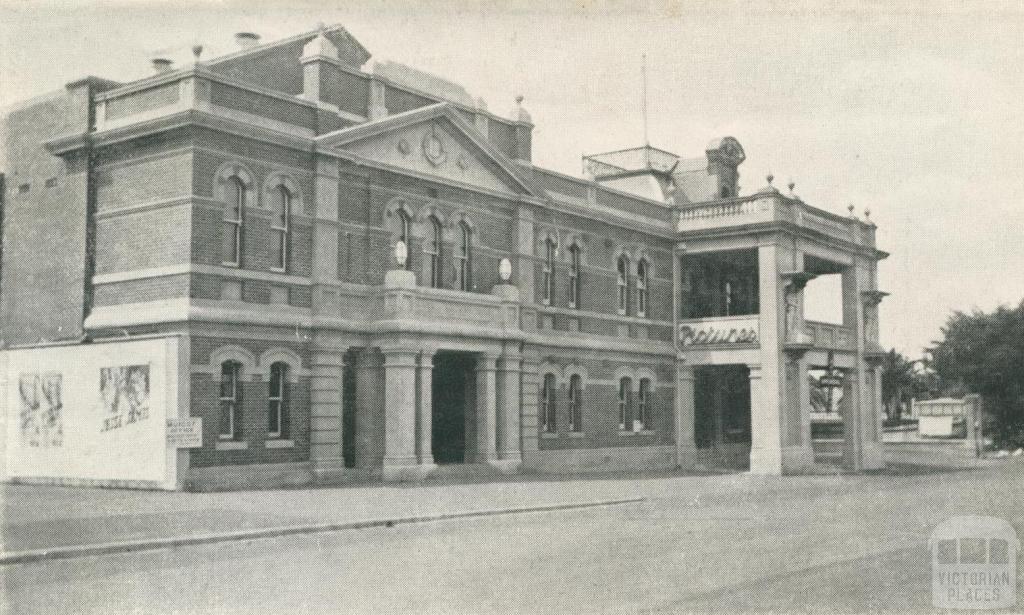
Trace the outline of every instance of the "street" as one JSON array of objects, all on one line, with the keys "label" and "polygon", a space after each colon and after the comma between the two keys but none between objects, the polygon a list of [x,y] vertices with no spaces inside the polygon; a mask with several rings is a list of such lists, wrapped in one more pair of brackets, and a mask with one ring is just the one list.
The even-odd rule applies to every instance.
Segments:
[{"label": "street", "polygon": [[647,499],[637,504],[428,523],[7,566],[1,568],[5,613],[288,613],[673,612],[887,612],[932,611],[927,540],[933,526],[953,515],[982,514],[1005,518],[1018,529],[1024,526],[1019,504],[1024,491],[1020,478],[1021,462],[1016,459],[974,467],[905,466],[880,474],[853,476],[760,477],[741,474],[719,477],[658,477],[634,480],[633,488]]}]

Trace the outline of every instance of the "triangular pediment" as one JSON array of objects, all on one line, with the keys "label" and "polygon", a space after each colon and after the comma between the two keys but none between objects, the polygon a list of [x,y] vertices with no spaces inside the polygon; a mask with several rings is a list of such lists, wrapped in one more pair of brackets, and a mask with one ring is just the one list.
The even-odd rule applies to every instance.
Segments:
[{"label": "triangular pediment", "polygon": [[540,196],[539,192],[514,164],[487,143],[486,139],[453,112],[448,105],[440,104],[361,125],[320,137],[317,141],[318,151],[327,151],[346,157],[415,175],[436,177],[440,181],[453,183],[506,194]]}]

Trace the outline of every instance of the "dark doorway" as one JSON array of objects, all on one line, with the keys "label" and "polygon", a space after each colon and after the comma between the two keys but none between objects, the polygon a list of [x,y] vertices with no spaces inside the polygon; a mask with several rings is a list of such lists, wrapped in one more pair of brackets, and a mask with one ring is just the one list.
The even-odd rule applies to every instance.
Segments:
[{"label": "dark doorway", "polygon": [[698,448],[710,448],[733,444],[749,445],[751,441],[751,394],[748,368],[743,365],[699,366],[695,371],[695,434],[695,443]]},{"label": "dark doorway", "polygon": [[432,451],[435,462],[441,464],[464,463],[466,456],[466,434],[467,408],[471,402],[470,385],[475,369],[475,358],[471,353],[439,352],[434,356],[434,364],[432,386]]}]

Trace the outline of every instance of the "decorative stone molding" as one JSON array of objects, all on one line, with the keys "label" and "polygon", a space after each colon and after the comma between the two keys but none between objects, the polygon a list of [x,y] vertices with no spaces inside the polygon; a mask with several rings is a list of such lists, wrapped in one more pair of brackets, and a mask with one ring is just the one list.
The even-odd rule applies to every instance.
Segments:
[{"label": "decorative stone molding", "polygon": [[258,208],[258,203],[253,173],[241,163],[232,161],[222,164],[218,169],[214,177],[213,193],[215,200],[221,203],[226,203],[227,195],[227,183],[233,177],[237,177],[245,189],[245,208]]},{"label": "decorative stone molding", "polygon": [[280,187],[284,187],[288,192],[291,198],[291,214],[306,215],[303,193],[298,185],[291,176],[282,171],[274,171],[268,175],[263,184],[263,193],[262,208],[269,209],[275,195],[272,193]]}]

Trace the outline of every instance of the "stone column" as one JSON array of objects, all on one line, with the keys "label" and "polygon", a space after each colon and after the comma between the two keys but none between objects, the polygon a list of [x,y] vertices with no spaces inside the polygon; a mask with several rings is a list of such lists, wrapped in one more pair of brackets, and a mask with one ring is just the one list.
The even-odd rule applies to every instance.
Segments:
[{"label": "stone column", "polygon": [[385,417],[384,436],[383,476],[384,480],[399,480],[417,477],[416,432],[416,388],[417,352],[409,348],[383,348],[384,360],[384,392],[385,396],[384,413]]},{"label": "stone column", "polygon": [[[750,372],[752,435],[752,446],[750,460],[750,473],[780,475],[782,471],[782,455],[780,427],[778,413],[779,399],[777,395],[777,388],[769,386],[763,377],[762,367],[758,365],[749,365]],[[774,395],[770,391],[774,391]]]},{"label": "stone column", "polygon": [[518,470],[522,460],[520,444],[521,380],[521,358],[518,352],[506,349],[499,362],[497,376],[498,393],[496,435],[498,454],[503,469],[509,471]]},{"label": "stone column", "polygon": [[[9,393],[9,356],[7,352],[0,351],[0,481],[7,479],[7,441],[8,425],[13,421],[12,417],[14,413],[13,408],[8,407]],[[187,368],[184,374],[179,372],[178,378],[190,378],[190,374]],[[180,404],[188,404],[187,400],[179,400]]]},{"label": "stone column", "polygon": [[381,357],[372,349],[364,349],[359,353],[356,368],[356,403],[355,426],[355,466],[362,469],[378,468],[382,462],[383,450],[379,427],[382,422],[381,417],[383,413],[382,395],[383,391],[380,380]]},{"label": "stone column", "polygon": [[343,472],[344,466],[342,455],[343,428],[342,415],[342,388],[344,364],[343,349],[315,349],[312,355],[310,390],[310,458],[315,477],[319,480]]},{"label": "stone column", "polygon": [[842,455],[844,467],[854,471],[860,471],[864,469],[864,453],[863,422],[860,407],[862,401],[860,397],[860,383],[861,375],[858,370],[848,370],[844,372],[843,394],[840,406],[844,427],[844,439]]},{"label": "stone column", "polygon": [[479,463],[488,463],[497,460],[496,439],[496,365],[497,357],[491,354],[483,353],[478,356],[476,370],[476,438],[475,461]]},{"label": "stone column", "polygon": [[677,465],[683,468],[692,468],[696,461],[696,449],[694,435],[695,407],[695,376],[693,366],[687,365],[677,358],[676,365],[675,410],[675,437]]},{"label": "stone column", "polygon": [[416,425],[416,453],[418,464],[426,466],[434,466],[434,459],[432,453],[432,395],[433,351],[423,351],[419,357],[419,364],[417,372],[417,383],[418,387]]},{"label": "stone column", "polygon": [[767,243],[758,247],[760,315],[759,313],[760,365],[750,365],[752,442],[750,457],[750,472],[760,474],[782,474],[782,429],[784,394],[784,371],[782,345],[784,341],[785,311],[781,273],[784,265],[788,270],[791,255],[781,246],[774,243]]}]

